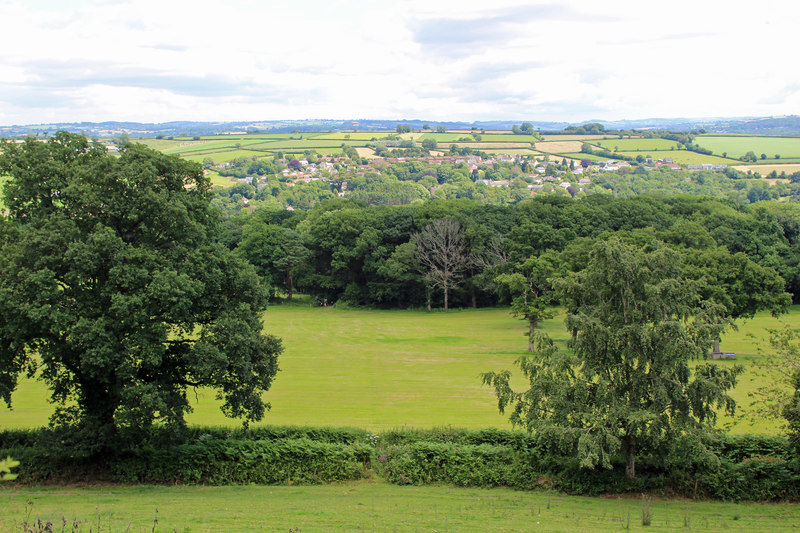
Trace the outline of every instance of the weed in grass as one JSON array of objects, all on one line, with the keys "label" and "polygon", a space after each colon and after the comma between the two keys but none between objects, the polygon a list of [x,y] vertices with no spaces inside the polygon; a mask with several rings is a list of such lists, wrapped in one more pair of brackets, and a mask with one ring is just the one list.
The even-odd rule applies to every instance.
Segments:
[{"label": "weed in grass", "polygon": [[683,526],[686,528],[690,528],[690,518],[687,510],[684,510],[683,519]]},{"label": "weed in grass", "polygon": [[652,523],[652,518],[653,514],[652,507],[652,501],[651,497],[646,495],[642,494],[641,519],[642,526],[650,526]]}]

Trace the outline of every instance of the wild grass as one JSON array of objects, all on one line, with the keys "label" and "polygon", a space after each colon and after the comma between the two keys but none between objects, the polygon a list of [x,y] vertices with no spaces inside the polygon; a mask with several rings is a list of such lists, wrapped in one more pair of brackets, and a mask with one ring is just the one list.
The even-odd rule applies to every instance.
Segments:
[{"label": "wild grass", "polygon": [[[525,324],[511,317],[507,309],[499,308],[437,312],[313,307],[307,298],[291,304],[270,306],[264,316],[267,331],[282,337],[285,349],[279,360],[281,370],[266,398],[273,406],[263,423],[283,425],[326,425],[358,427],[376,431],[402,427],[428,428],[442,426],[473,428],[490,427],[509,428],[507,417],[497,412],[496,401],[490,389],[480,385],[479,374],[491,370],[515,369],[513,362],[526,351]],[[796,306],[779,321],[765,313],[740,324],[740,329],[723,337],[722,350],[737,353],[737,361],[718,361],[722,365],[743,364],[747,367],[766,350],[767,328],[780,327],[781,321],[800,328],[800,307]],[[45,425],[52,410],[44,384],[24,378],[13,398],[13,412],[0,403],[0,428],[21,428]],[[189,393],[194,412],[188,418],[192,424],[236,426],[239,422],[223,417],[212,390],[200,389]],[[759,417],[754,421],[725,419],[735,433],[757,432],[774,433],[780,430],[777,422]],[[763,383],[763,378],[746,371],[733,395],[743,407],[751,401],[748,394]],[[567,338],[562,316],[542,322],[542,328],[563,345]],[[516,387],[524,384],[517,371]]]},{"label": "wild grass", "polygon": [[539,531],[650,531],[663,532],[679,530],[748,532],[793,530],[800,521],[800,505],[694,502],[654,499],[648,503],[650,524],[645,527],[642,496],[599,498],[570,496],[547,492],[519,492],[506,489],[474,489],[443,487],[396,486],[369,479],[363,482],[318,486],[279,486],[175,487],[134,486],[2,488],[0,492],[0,531],[22,530],[22,522],[52,521],[55,531],[71,531],[75,522],[79,531],[288,531],[299,532],[360,531],[518,532]]}]

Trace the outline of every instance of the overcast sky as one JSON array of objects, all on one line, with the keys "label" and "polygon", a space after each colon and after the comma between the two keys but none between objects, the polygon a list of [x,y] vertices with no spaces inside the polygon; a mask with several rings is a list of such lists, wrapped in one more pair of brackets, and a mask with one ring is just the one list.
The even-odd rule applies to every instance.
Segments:
[{"label": "overcast sky", "polygon": [[800,3],[785,0],[750,2],[703,0],[658,2],[618,0],[589,1],[439,0],[352,1],[318,0],[209,2],[194,0],[0,0],[0,125],[52,122],[123,120],[140,122],[260,120],[317,118],[459,120],[551,120],[564,121],[800,114],[800,75],[795,62]]}]

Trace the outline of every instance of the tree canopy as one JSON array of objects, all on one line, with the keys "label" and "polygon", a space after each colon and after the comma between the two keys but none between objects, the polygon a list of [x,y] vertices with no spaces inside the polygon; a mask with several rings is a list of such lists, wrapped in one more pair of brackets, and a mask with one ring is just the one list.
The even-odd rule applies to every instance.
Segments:
[{"label": "tree canopy", "polygon": [[199,165],[153,151],[141,145],[127,144],[118,158],[107,153],[103,147],[89,144],[84,137],[60,132],[45,143],[30,139],[21,144],[3,142],[0,172],[11,176],[3,196],[9,212],[0,225],[0,395],[9,404],[19,373],[37,369],[59,407],[53,420],[77,425],[91,432],[101,446],[125,428],[141,430],[156,421],[179,427],[190,408],[186,392],[191,387],[214,387],[226,415],[261,420],[268,406],[262,399],[278,370],[279,339],[263,333],[260,313],[265,307],[267,294],[252,266],[214,240],[215,216],[210,207],[209,183]]},{"label": "tree canopy", "polygon": [[727,393],[735,384],[738,368],[726,368],[711,364],[698,364],[691,370],[690,359],[706,356],[714,340],[729,322],[722,305],[699,298],[699,283],[684,278],[679,254],[664,246],[649,251],[614,239],[595,244],[585,269],[559,282],[567,303],[566,327],[574,334],[567,351],[562,351],[544,334],[537,335],[535,354],[520,358],[517,362],[530,385],[526,391],[518,392],[511,388],[509,371],[485,373],[483,382],[494,387],[501,412],[511,405],[511,422],[536,432],[552,432],[574,443],[581,465],[611,467],[612,458],[622,451],[626,459],[626,477],[634,478],[637,449],[652,446],[671,434],[696,431],[714,424],[717,409],[734,410],[735,404]]}]

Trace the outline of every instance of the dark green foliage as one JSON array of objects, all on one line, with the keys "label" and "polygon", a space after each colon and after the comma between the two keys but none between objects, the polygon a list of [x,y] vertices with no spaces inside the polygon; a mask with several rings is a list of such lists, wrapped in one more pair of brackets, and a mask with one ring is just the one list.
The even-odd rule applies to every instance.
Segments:
[{"label": "dark green foliage", "polygon": [[176,442],[173,433],[154,427],[142,437],[143,444],[125,443],[99,460],[89,449],[72,447],[69,431],[62,429],[47,429],[0,432],[0,449],[14,451],[24,464],[19,480],[26,483],[43,482],[86,482],[107,481],[131,483],[195,483],[218,484],[261,483],[318,483],[357,479],[364,476],[372,453],[369,434],[362,430],[343,428],[306,427],[267,427],[246,430],[225,428],[192,427],[183,436],[183,442]]},{"label": "dark green foliage", "polygon": [[727,500],[800,500],[800,465],[785,438],[750,435],[738,437],[708,435],[701,444],[691,438],[681,437],[660,448],[643,450],[634,481],[625,477],[625,458],[621,455],[610,457],[612,469],[599,471],[581,468],[577,459],[569,453],[570,446],[559,446],[546,435],[533,436],[522,433],[497,430],[470,430],[434,429],[389,432],[383,435],[374,460],[375,471],[390,481],[399,484],[451,484],[461,486],[506,486],[524,490],[539,488],[554,488],[568,493],[593,495],[614,493],[651,491],[667,494]]},{"label": "dark green foliage", "polygon": [[209,183],[199,165],[128,143],[118,158],[107,154],[102,147],[88,145],[83,136],[59,133],[44,144],[28,138],[23,144],[3,143],[0,170],[12,176],[5,189],[5,203],[9,210],[0,227],[0,396],[8,403],[19,372],[39,367],[57,405],[55,423],[72,426],[84,433],[84,442],[100,451],[112,447],[117,439],[135,439],[157,419],[177,430],[182,429],[188,387],[207,386],[217,389],[226,415],[259,421],[268,407],[260,397],[275,377],[281,345],[278,338],[263,334],[259,314],[266,306],[266,293],[251,266],[214,240],[215,216],[210,207]]},{"label": "dark green foliage", "polygon": [[554,282],[563,292],[567,309],[566,326],[572,333],[568,351],[559,351],[547,335],[536,336],[534,354],[516,361],[531,386],[517,393],[510,385],[510,371],[485,373],[482,381],[495,389],[500,413],[509,407],[511,423],[531,431],[577,442],[574,452],[582,468],[612,467],[611,458],[622,452],[627,456],[626,476],[634,479],[637,450],[712,426],[718,410],[733,411],[735,404],[727,393],[735,384],[740,368],[727,369],[703,363],[690,368],[690,359],[703,357],[728,323],[723,306],[699,299],[698,285],[684,278],[679,253],[659,245],[653,250],[627,245],[614,238],[594,245],[586,269]]},{"label": "dark green foliage", "polygon": [[128,443],[100,460],[84,451],[62,445],[69,438],[64,430],[44,429],[0,432],[0,456],[11,455],[22,463],[19,472],[22,483],[61,482],[112,482],[173,484],[323,483],[352,480],[376,474],[396,484],[446,484],[481,487],[506,486],[522,490],[551,488],[574,494],[603,494],[640,491],[729,500],[800,500],[800,465],[786,437],[751,435],[735,437],[712,433],[698,439],[681,437],[654,448],[642,448],[635,481],[624,478],[625,459],[620,455],[611,457],[612,470],[582,469],[572,452],[577,445],[574,440],[557,439],[552,435],[493,429],[471,430],[448,428],[421,430],[393,430],[377,436],[355,428],[265,427],[246,430],[225,428],[190,427],[184,443],[175,443],[170,433],[153,427],[144,445]]}]

